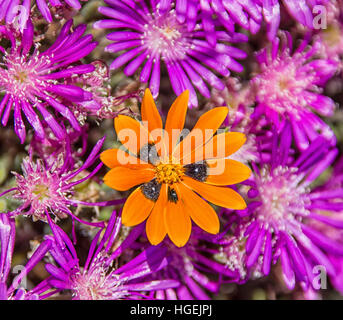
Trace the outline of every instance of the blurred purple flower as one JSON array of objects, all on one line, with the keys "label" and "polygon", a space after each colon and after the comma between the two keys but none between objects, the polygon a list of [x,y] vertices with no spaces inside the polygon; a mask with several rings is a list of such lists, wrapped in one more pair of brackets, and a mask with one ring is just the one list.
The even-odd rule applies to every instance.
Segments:
[{"label": "blurred purple flower", "polygon": [[[72,213],[69,207],[81,205],[92,206],[101,206],[110,205],[110,202],[98,203],[91,203],[73,199],[74,188],[87,180],[91,179],[103,167],[101,162],[93,169],[80,177],[80,175],[92,166],[99,156],[99,152],[105,139],[103,137],[94,147],[89,156],[79,168],[75,169],[68,165],[74,161],[68,161],[65,157],[71,157],[71,154],[61,155],[56,159],[55,163],[47,167],[41,159],[34,161],[31,156],[24,159],[22,164],[23,176],[17,173],[13,173],[16,179],[16,187],[3,192],[0,197],[10,192],[14,192],[13,198],[20,200],[22,203],[18,208],[8,213],[9,216],[26,215],[31,216],[35,220],[40,220],[48,222],[51,227],[53,223],[50,214],[56,219],[66,218],[69,215],[74,219],[82,223],[99,227],[103,226],[103,222],[95,222],[93,223],[82,220]],[[114,200],[112,204],[121,203],[120,200]]]},{"label": "blurred purple flower", "polygon": [[[324,194],[329,200],[331,204],[338,212],[326,207],[319,209],[319,213],[325,217],[324,222],[320,219],[312,220],[309,223],[310,227],[330,238],[338,242],[343,243],[343,209],[339,210],[339,208],[343,208],[343,158],[341,156],[335,164],[332,171],[324,185],[319,186],[312,191],[318,194]],[[342,281],[343,273],[343,255],[338,255],[334,252],[328,251],[328,256],[337,273],[330,275],[331,284],[343,295],[343,285]]]},{"label": "blurred purple flower", "polygon": [[318,32],[313,35],[313,41],[320,43],[320,48],[319,52],[321,57],[325,59],[331,59],[336,60],[339,66],[341,72],[343,68],[342,58],[343,54],[343,38],[342,34],[343,24],[343,17],[341,11],[343,7],[343,0],[333,0],[326,4],[327,15],[326,20],[327,26]]},{"label": "blurred purple flower", "polygon": [[[64,158],[64,165],[69,168],[74,168],[75,165],[86,152],[87,146],[88,130],[89,128],[88,123],[82,127],[80,132],[70,127],[65,127],[62,122],[58,122],[66,133],[65,139],[58,139],[52,132],[50,127],[46,123],[42,123],[45,133],[44,139],[39,138],[34,131],[29,146],[29,154],[33,157],[37,157],[43,160],[45,167],[53,167],[57,159]],[[76,145],[79,141],[81,144],[81,148],[76,149]]]},{"label": "blurred purple flower", "polygon": [[[72,109],[73,112],[77,117],[80,123],[84,123],[89,115],[94,116],[98,119],[112,119],[121,114],[125,114],[139,116],[134,114],[131,110],[129,106],[121,106],[130,98],[140,99],[140,90],[131,92],[127,94],[119,96],[113,96],[112,94],[111,79],[108,66],[104,62],[97,60],[90,63],[96,68],[93,72],[74,77],[70,79],[72,84],[79,86],[92,93],[93,97],[92,100],[81,102],[77,104],[73,104]],[[129,101],[126,105],[130,105]]]},{"label": "blurred purple flower", "polygon": [[208,247],[213,247],[213,236],[206,234],[199,228],[195,228],[190,240],[184,247],[178,248],[172,243],[169,240],[158,246],[162,250],[166,250],[166,257],[168,260],[168,265],[153,276],[158,279],[172,278],[178,280],[181,284],[176,288],[169,288],[165,290],[158,290],[155,295],[155,298],[165,300],[211,300],[209,292],[216,294],[219,290],[220,286],[219,274],[233,275],[222,267],[223,266],[211,259],[211,253],[214,250]]},{"label": "blurred purple flower", "polygon": [[[7,24],[13,24],[17,23],[21,31],[22,31],[27,27],[27,23],[30,16],[31,10],[31,0],[15,0],[17,1],[9,0],[0,0],[0,21],[4,19]],[[39,10],[43,16],[48,22],[52,22],[53,20],[48,4],[49,4],[53,7],[58,7],[66,5],[78,10],[82,7],[79,0],[35,0],[36,4]],[[83,1],[89,1],[87,0],[80,0]]]},{"label": "blurred purple flower", "polygon": [[53,242],[50,252],[57,265],[47,264],[46,269],[51,275],[46,281],[58,291],[67,290],[71,290],[74,300],[107,300],[130,299],[149,299],[145,292],[151,293],[157,290],[162,290],[168,288],[173,288],[179,285],[178,281],[168,279],[151,281],[146,279],[146,277],[164,268],[168,263],[165,257],[165,251],[152,246],[142,252],[127,263],[116,268],[112,266],[114,259],[118,258],[123,252],[127,248],[132,244],[143,231],[142,226],[135,227],[122,243],[112,253],[111,251],[117,240],[121,225],[121,220],[114,211],[111,217],[104,233],[101,229],[94,238],[91,244],[86,262],[82,268],[79,264],[79,259],[71,241],[65,233],[57,225],[52,228],[55,237],[49,236],[45,237]]},{"label": "blurred purple flower", "polygon": [[[335,276],[335,269],[328,257],[330,253],[339,256],[343,256],[343,242],[338,242],[326,235],[316,230],[309,225],[308,221],[315,220],[339,229],[343,228],[343,223],[336,218],[338,212],[343,211],[343,202],[337,202],[342,196],[342,189],[328,190],[311,189],[311,183],[326,169],[330,166],[337,154],[337,149],[331,148],[324,138],[320,137],[316,140],[294,160],[290,161],[289,153],[292,139],[290,125],[288,122],[281,134],[273,136],[273,147],[270,161],[258,165],[253,164],[255,176],[249,183],[252,187],[248,192],[249,201],[245,218],[241,217],[244,231],[246,256],[245,262],[247,270],[260,270],[265,275],[269,274],[271,265],[276,263],[280,258],[282,267],[284,280],[289,288],[293,289],[297,281],[302,282],[308,287],[312,286],[315,275],[312,268],[317,265],[325,266],[328,275]],[[332,218],[322,214],[322,210],[333,212]]]},{"label": "blurred purple flower", "polygon": [[293,19],[294,19],[302,25],[312,30],[314,27],[314,20],[315,14],[319,12],[314,10],[314,7],[324,5],[329,1],[327,0],[255,0],[256,3],[261,7],[263,15],[264,20],[267,24],[268,28],[268,38],[272,41],[275,37],[279,29],[281,17],[282,4]]},{"label": "blurred purple flower", "polygon": [[159,8],[159,4],[152,0],[150,8],[145,0],[140,0],[136,2],[129,1],[125,2],[114,0],[104,0],[110,7],[100,7],[98,11],[110,19],[97,21],[94,25],[95,28],[106,28],[116,30],[107,35],[107,39],[114,42],[106,47],[107,52],[115,53],[123,51],[127,51],[119,55],[111,64],[110,69],[116,69],[126,64],[123,72],[128,76],[133,75],[141,65],[140,82],[149,82],[149,86],[154,97],[157,97],[160,88],[161,64],[165,64],[172,87],[177,96],[187,89],[190,89],[190,106],[198,106],[198,101],[194,87],[196,87],[203,96],[209,98],[210,92],[205,82],[219,90],[224,89],[224,84],[216,74],[226,77],[230,74],[230,70],[238,72],[243,71],[243,67],[233,59],[242,59],[246,57],[245,51],[220,42],[240,42],[248,40],[245,35],[236,33],[230,34],[224,31],[214,31],[218,42],[214,49],[206,40],[206,31],[200,26],[196,27],[194,31],[189,31],[186,24],[178,21],[175,11],[171,7],[170,3],[165,5],[163,13]]},{"label": "blurred purple flower", "polygon": [[67,119],[75,130],[80,131],[80,126],[75,116],[68,107],[69,103],[80,102],[92,99],[92,94],[74,85],[64,84],[65,80],[73,76],[94,71],[94,66],[87,64],[72,65],[89,54],[96,47],[97,43],[92,41],[92,35],[82,36],[86,29],[86,25],[79,25],[71,32],[73,21],[69,20],[63,27],[54,44],[48,49],[43,52],[37,51],[39,46],[35,45],[35,50],[30,54],[31,49],[34,43],[33,38],[34,32],[32,23],[28,21],[28,28],[24,30],[21,41],[17,42],[11,30],[5,26],[0,26],[0,34],[9,40],[12,48],[8,51],[0,45],[0,92],[5,92],[0,105],[0,118],[2,114],[2,125],[6,127],[12,109],[14,109],[14,123],[15,131],[20,139],[21,143],[24,143],[26,136],[25,124],[22,118],[23,113],[40,138],[44,139],[44,130],[37,112],[39,112],[50,127],[52,131],[59,139],[63,139],[66,133],[47,109],[50,105],[54,110]]},{"label": "blurred purple flower", "polygon": [[257,55],[257,59],[260,65],[260,72],[251,80],[252,85],[255,89],[257,106],[252,117],[256,118],[263,116],[272,124],[280,130],[284,125],[285,121],[291,121],[295,141],[298,147],[303,150],[307,148],[310,142],[317,138],[320,135],[325,137],[335,145],[336,139],[330,127],[313,112],[314,111],[324,116],[332,116],[336,105],[332,99],[322,94],[322,88],[325,84],[334,74],[337,70],[337,62],[329,59],[315,59],[315,55],[319,46],[315,45],[309,48],[307,40],[303,40],[297,49],[292,54],[293,46],[293,42],[290,34],[286,32],[282,34],[281,48],[279,52],[279,38],[275,39],[270,46],[260,51]]},{"label": "blurred purple flower", "polygon": [[200,20],[206,33],[206,37],[211,45],[215,46],[216,42],[215,25],[220,25],[225,27],[227,31],[232,32],[237,24],[255,34],[260,28],[263,21],[265,21],[268,29],[267,33],[270,40],[274,40],[280,25],[280,13],[283,5],[288,12],[296,21],[310,29],[313,29],[314,14],[313,9],[315,5],[322,5],[328,2],[328,0],[240,0],[233,1],[221,0],[174,0],[163,0],[161,3],[161,10],[166,10],[167,6],[174,2],[177,14],[178,21],[182,23],[186,21],[189,31],[192,31]]},{"label": "blurred purple flower", "polygon": [[[255,33],[259,30],[262,19],[262,11],[260,1],[248,0],[238,0],[234,1],[218,0],[190,0],[186,1],[180,0],[165,0],[161,2],[161,11],[165,12],[170,4],[174,2],[178,20],[181,24],[186,22],[188,31],[193,31],[200,20],[205,33],[205,37],[212,46],[215,46],[217,42],[217,35],[215,30],[216,26],[224,26],[228,32],[234,32],[235,28],[235,23],[242,27]],[[214,14],[217,18],[214,19]]]},{"label": "blurred purple flower", "polygon": [[15,242],[15,221],[13,218],[9,218],[6,214],[0,212],[0,300],[36,300],[40,299],[39,295],[35,292],[35,288],[27,291],[27,288],[22,287],[23,283],[22,283],[27,274],[41,261],[49,249],[50,247],[50,241],[45,241],[38,246],[30,258],[17,276],[13,280],[10,286],[7,284],[11,268],[13,253]]},{"label": "blurred purple flower", "polygon": [[245,247],[246,237],[244,236],[245,224],[240,222],[242,217],[237,216],[230,212],[229,221],[224,229],[213,241],[219,246],[213,253],[213,259],[221,265],[217,270],[223,277],[222,283],[230,283],[234,282],[239,284],[243,284],[249,280],[253,280],[262,277],[261,266],[257,264],[249,270],[246,265],[246,260],[247,254]]}]

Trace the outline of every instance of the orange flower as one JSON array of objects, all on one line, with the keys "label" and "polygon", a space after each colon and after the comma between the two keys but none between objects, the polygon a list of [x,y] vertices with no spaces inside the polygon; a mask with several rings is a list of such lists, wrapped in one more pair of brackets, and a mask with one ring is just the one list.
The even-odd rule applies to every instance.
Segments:
[{"label": "orange flower", "polygon": [[190,237],[192,225],[192,220],[202,229],[212,234],[218,233],[220,226],[218,217],[211,205],[202,198],[216,205],[237,210],[246,208],[246,204],[243,198],[232,189],[225,186],[241,182],[249,178],[251,171],[248,167],[241,163],[227,158],[238,150],[246,141],[245,135],[238,132],[227,132],[215,134],[226,117],[228,111],[226,107],[220,107],[212,109],[201,116],[192,130],[184,139],[180,139],[180,133],[184,126],[189,96],[189,91],[183,92],[173,103],[168,113],[164,131],[160,116],[149,89],[146,89],[141,106],[142,122],[136,120],[124,115],[116,117],[114,123],[118,137],[124,148],[106,150],[101,155],[102,162],[112,169],[104,176],[104,183],[115,190],[125,191],[138,186],[130,195],[124,205],[122,216],[122,223],[127,226],[135,226],[146,220],[146,234],[151,244],[157,245],[168,235],[172,242],[179,247],[184,246]]}]

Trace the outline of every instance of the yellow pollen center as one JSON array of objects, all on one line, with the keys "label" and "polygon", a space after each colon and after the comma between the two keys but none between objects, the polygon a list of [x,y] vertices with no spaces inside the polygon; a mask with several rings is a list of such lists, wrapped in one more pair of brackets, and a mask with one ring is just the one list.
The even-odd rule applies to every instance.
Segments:
[{"label": "yellow pollen center", "polygon": [[184,173],[184,169],[182,165],[180,164],[175,164],[170,162],[168,163],[162,163],[158,164],[155,168],[156,174],[156,179],[158,183],[162,183],[171,184],[175,183],[180,182],[182,177]]},{"label": "yellow pollen center", "polygon": [[289,82],[288,81],[286,78],[282,78],[279,82],[279,86],[281,90],[285,90],[288,89]]},{"label": "yellow pollen center", "polygon": [[327,45],[332,46],[338,45],[340,42],[341,36],[341,32],[339,27],[335,25],[329,25],[327,29],[323,30],[323,33],[324,41],[328,42],[327,43]]},{"label": "yellow pollen center", "polygon": [[32,193],[40,197],[38,198],[41,202],[44,199],[49,197],[49,190],[47,186],[43,185],[36,185]]},{"label": "yellow pollen center", "polygon": [[22,83],[26,81],[27,79],[27,75],[24,71],[19,71],[15,76],[14,78],[16,78],[14,79]]},{"label": "yellow pollen center", "polygon": [[162,34],[169,40],[175,40],[179,38],[180,36],[180,32],[167,26],[166,28],[165,26],[165,28],[161,30]]}]

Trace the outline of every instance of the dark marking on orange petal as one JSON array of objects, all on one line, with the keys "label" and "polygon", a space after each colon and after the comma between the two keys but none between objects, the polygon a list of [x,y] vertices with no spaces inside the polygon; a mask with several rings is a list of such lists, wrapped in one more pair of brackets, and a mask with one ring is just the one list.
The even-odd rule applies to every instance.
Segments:
[{"label": "dark marking on orange petal", "polygon": [[172,202],[177,203],[178,199],[179,201],[178,196],[176,192],[175,189],[171,188],[168,185],[168,201]]},{"label": "dark marking on orange petal", "polygon": [[140,150],[138,156],[140,159],[146,162],[150,163],[154,165],[155,164],[159,161],[159,158],[155,145],[151,143],[146,143]]},{"label": "dark marking on orange petal", "polygon": [[155,202],[156,202],[159,196],[161,187],[161,184],[156,181],[156,179],[154,179],[149,182],[142,185],[141,189],[143,194],[146,198]]},{"label": "dark marking on orange petal", "polygon": [[189,164],[184,166],[185,171],[185,175],[186,175],[196,180],[203,182],[206,180],[208,173],[208,165],[205,160],[204,162],[200,162]]}]

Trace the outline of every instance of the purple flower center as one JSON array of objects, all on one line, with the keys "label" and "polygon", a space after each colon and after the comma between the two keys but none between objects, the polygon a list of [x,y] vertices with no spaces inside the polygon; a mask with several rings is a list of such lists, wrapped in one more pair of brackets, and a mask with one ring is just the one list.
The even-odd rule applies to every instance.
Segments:
[{"label": "purple flower center", "polygon": [[271,173],[268,167],[261,168],[261,176],[256,178],[257,189],[259,190],[261,205],[256,209],[257,219],[258,219],[268,224],[273,230],[288,230],[288,225],[297,226],[299,221],[305,216],[309,214],[307,207],[310,200],[307,198],[308,190],[301,182],[303,178],[303,175],[296,173],[297,169],[281,166],[277,166]]},{"label": "purple flower center", "polygon": [[174,10],[172,10],[162,15],[159,13],[153,13],[147,16],[149,20],[147,24],[144,25],[144,31],[141,37],[143,45],[149,50],[152,55],[161,55],[162,59],[169,60],[181,60],[185,58],[187,52],[190,47],[189,41],[187,38],[188,31],[187,30],[186,24],[179,23]]},{"label": "purple flower center", "polygon": [[65,183],[52,171],[45,170],[42,162],[33,163],[27,158],[23,163],[23,176],[15,173],[17,185],[17,191],[14,195],[15,198],[22,200],[25,204],[30,204],[30,211],[27,213],[32,215],[35,219],[45,220],[45,214],[48,209],[52,209],[60,218],[64,218],[66,215],[58,210],[60,206],[66,204],[67,200],[67,196],[70,190],[64,189]]},{"label": "purple flower center", "polygon": [[247,270],[245,264],[246,254],[245,247],[246,239],[242,234],[238,237],[232,237],[229,245],[222,247],[220,252],[214,255],[215,259],[226,266],[230,270],[234,272],[238,272],[239,278],[243,280],[247,275]]},{"label": "purple flower center", "polygon": [[329,50],[333,48],[339,47],[342,43],[343,41],[342,39],[340,25],[338,24],[330,24],[327,28],[322,31],[322,36],[325,43]]},{"label": "purple flower center", "polygon": [[115,274],[114,271],[110,272],[110,267],[105,266],[103,257],[101,254],[96,259],[88,270],[79,270],[79,269],[70,276],[71,285],[71,289],[75,298],[81,300],[117,300],[123,298],[129,294],[126,290],[121,290],[122,281],[119,275]]},{"label": "purple flower center", "polygon": [[44,66],[49,62],[47,57],[42,56],[38,57],[38,53],[33,54],[29,60],[26,56],[21,56],[14,52],[13,54],[5,55],[3,59],[4,63],[0,69],[1,80],[0,81],[0,86],[4,87],[8,93],[19,99],[29,101],[30,96],[34,100],[36,88],[46,87],[47,83],[53,80],[42,80],[40,77],[40,73],[44,70]]},{"label": "purple flower center", "polygon": [[257,99],[281,115],[288,113],[292,114],[297,118],[304,108],[308,108],[309,104],[303,93],[308,90],[313,91],[317,90],[313,84],[314,80],[314,74],[307,68],[301,68],[305,60],[302,53],[298,53],[290,57],[286,51],[282,56],[277,58],[269,65],[262,64],[262,73],[256,77],[253,81],[258,89],[257,94]]}]

